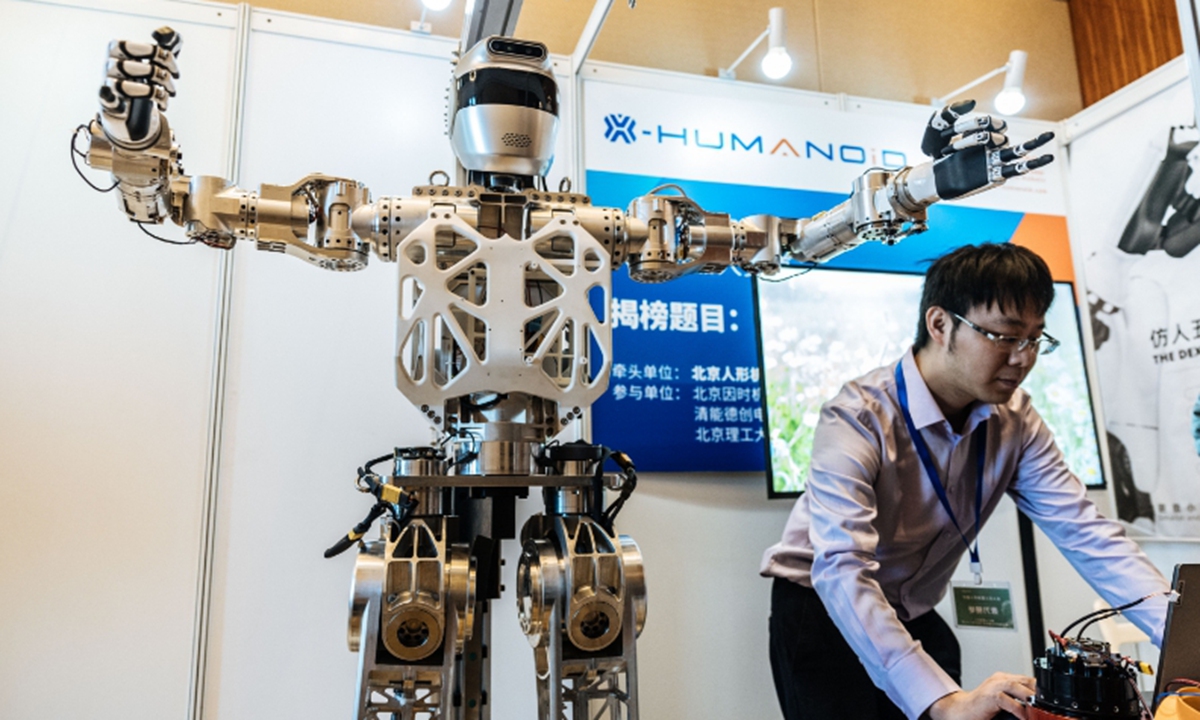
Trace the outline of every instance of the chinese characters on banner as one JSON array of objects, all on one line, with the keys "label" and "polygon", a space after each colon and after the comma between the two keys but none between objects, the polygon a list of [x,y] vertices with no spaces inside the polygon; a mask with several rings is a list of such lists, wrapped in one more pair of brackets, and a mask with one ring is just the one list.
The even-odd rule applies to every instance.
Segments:
[{"label": "chinese characters on banner", "polygon": [[593,440],[629,453],[641,471],[754,471],[764,469],[763,431],[759,364],[754,329],[752,291],[748,279],[729,274],[718,277],[692,277],[661,285],[637,284],[621,273],[615,277],[611,312],[614,341],[614,356],[608,391],[593,407]]},{"label": "chinese characters on banner", "polygon": [[695,438],[697,442],[763,443],[760,372],[758,367],[698,366],[692,367],[692,379],[697,383],[693,388],[694,419],[697,424]]},{"label": "chinese characters on banner", "polygon": [[612,304],[613,326],[650,331],[695,332],[725,333],[725,309],[719,304],[674,301],[670,302],[614,298]]},{"label": "chinese characters on banner", "polygon": [[1173,331],[1166,327],[1158,327],[1151,329],[1150,340],[1155,351],[1153,358],[1154,364],[1170,363],[1193,358],[1200,358],[1200,316],[1183,323],[1175,322]]}]

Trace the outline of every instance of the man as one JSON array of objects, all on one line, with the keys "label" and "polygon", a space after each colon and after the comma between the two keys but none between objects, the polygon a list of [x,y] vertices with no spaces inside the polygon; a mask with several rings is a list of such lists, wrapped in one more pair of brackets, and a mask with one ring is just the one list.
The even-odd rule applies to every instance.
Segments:
[{"label": "man", "polygon": [[[1047,264],[1030,251],[1012,244],[965,246],[935,261],[926,275],[915,346],[900,360],[848,383],[820,412],[807,488],[792,512],[780,543],[766,551],[761,574],[773,577],[770,653],[777,692],[786,718],[981,720],[1005,711],[1025,719],[1024,700],[1035,693],[1033,678],[997,673],[969,693],[960,688],[960,651],[953,632],[932,609],[944,595],[964,551],[981,560],[975,532],[1007,492],[1056,544],[1106,601],[1114,605],[1168,589],[1168,584],[1115,522],[1100,517],[1020,385],[1041,352],[1051,351],[1058,342],[1044,332],[1044,317],[1055,295]],[[1159,644],[1165,619],[1165,600],[1147,602],[1128,615]]]}]

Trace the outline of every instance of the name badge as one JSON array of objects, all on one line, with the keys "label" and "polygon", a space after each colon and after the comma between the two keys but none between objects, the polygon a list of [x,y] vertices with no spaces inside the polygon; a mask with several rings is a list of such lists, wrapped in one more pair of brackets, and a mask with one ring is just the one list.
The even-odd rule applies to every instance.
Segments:
[{"label": "name badge", "polygon": [[1010,584],[1006,582],[988,582],[977,584],[970,582],[954,582],[952,585],[956,626],[962,628],[983,628],[1015,630],[1014,612]]}]

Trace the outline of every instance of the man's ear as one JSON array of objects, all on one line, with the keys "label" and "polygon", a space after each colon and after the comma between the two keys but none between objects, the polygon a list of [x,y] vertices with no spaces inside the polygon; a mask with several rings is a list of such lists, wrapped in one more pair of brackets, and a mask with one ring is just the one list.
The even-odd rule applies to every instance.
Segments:
[{"label": "man's ear", "polygon": [[932,341],[943,349],[949,346],[952,331],[954,326],[952,316],[944,308],[937,306],[932,306],[927,309],[924,320],[929,334]]}]

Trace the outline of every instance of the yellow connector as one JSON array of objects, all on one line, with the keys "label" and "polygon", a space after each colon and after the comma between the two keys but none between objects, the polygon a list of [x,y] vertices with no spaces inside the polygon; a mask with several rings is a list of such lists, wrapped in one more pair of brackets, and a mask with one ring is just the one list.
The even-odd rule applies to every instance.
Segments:
[{"label": "yellow connector", "polygon": [[393,485],[383,485],[380,489],[380,499],[386,502],[393,503],[399,503],[403,495],[403,492],[401,488]]}]

